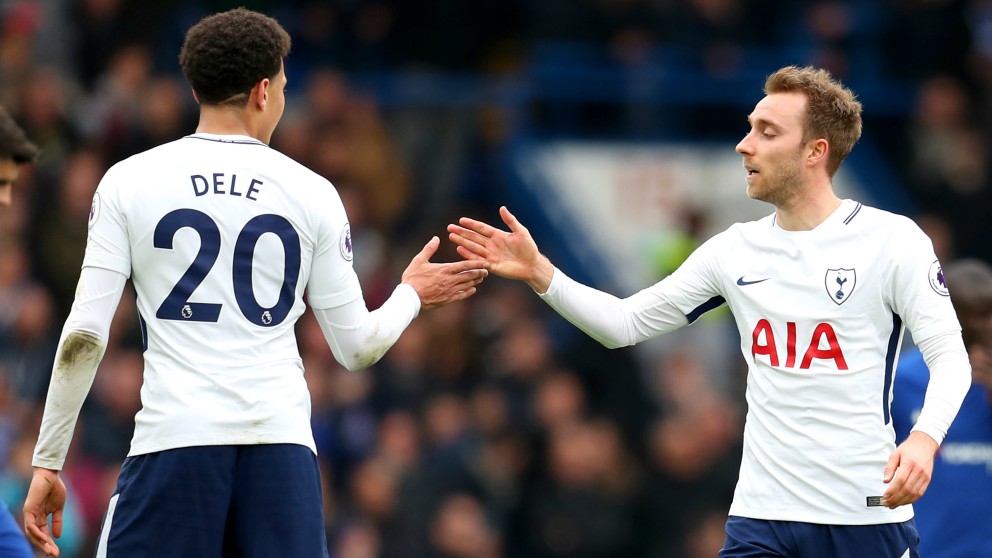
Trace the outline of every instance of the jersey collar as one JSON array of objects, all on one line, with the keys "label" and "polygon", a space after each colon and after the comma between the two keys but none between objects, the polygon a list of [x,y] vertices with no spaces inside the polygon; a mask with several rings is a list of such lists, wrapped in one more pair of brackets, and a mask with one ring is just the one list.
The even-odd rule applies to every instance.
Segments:
[{"label": "jersey collar", "polygon": [[216,134],[200,132],[184,136],[187,138],[224,143],[240,144],[267,145],[255,138],[246,135],[226,134]]},{"label": "jersey collar", "polygon": [[[843,199],[837,209],[832,213],[822,222],[813,229],[814,231],[837,224],[842,225],[846,225],[856,218],[862,207],[862,204],[850,199]],[[777,216],[773,212],[772,217],[772,228],[788,233],[803,232],[813,232],[811,231],[786,231],[780,227],[777,222]]]}]

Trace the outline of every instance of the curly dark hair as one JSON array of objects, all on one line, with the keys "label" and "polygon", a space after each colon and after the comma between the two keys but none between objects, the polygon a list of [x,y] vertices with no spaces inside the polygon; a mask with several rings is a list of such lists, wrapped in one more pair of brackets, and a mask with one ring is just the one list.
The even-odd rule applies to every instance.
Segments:
[{"label": "curly dark hair", "polygon": [[11,159],[17,164],[23,164],[31,162],[37,157],[39,150],[37,146],[28,140],[24,132],[8,112],[0,106],[0,159]]},{"label": "curly dark hair", "polygon": [[238,8],[206,17],[188,30],[179,55],[179,62],[188,81],[195,92],[200,103],[207,105],[229,104],[243,107],[247,102],[251,88],[262,79],[277,76],[290,49],[292,41],[284,28],[275,20],[263,14],[242,8]]}]

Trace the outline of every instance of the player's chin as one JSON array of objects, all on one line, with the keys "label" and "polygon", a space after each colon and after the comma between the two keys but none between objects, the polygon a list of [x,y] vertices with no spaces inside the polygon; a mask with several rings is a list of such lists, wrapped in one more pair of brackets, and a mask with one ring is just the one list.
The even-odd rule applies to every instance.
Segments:
[{"label": "player's chin", "polygon": [[772,204],[775,205],[778,200],[779,202],[779,193],[774,189],[764,188],[753,182],[748,185],[746,192],[747,196],[751,199]]}]

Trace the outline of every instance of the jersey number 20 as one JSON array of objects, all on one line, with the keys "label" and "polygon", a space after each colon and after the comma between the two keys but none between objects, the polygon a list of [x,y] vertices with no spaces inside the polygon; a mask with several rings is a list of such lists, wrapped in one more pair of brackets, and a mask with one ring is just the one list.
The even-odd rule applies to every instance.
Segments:
[{"label": "jersey number 20", "polygon": [[[263,214],[250,219],[238,235],[233,256],[232,277],[234,293],[239,307],[244,317],[254,324],[265,327],[275,326],[284,321],[293,305],[301,263],[301,250],[298,232],[286,218],[273,214]],[[155,228],[153,241],[156,248],[173,249],[173,237],[182,228],[192,228],[200,238],[200,248],[192,263],[157,310],[156,317],[167,320],[217,322],[223,304],[190,302],[189,298],[207,276],[216,261],[220,251],[221,237],[217,223],[208,215],[195,209],[177,209],[165,215]],[[267,233],[275,234],[282,243],[285,255],[284,275],[276,305],[268,309],[259,305],[253,290],[252,273],[255,248],[260,237]]]}]

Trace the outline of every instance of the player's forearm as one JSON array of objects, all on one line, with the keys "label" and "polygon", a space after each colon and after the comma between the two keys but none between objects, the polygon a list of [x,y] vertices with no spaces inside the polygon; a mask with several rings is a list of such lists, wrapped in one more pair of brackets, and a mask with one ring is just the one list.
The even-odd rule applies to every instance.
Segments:
[{"label": "player's forearm", "polygon": [[117,272],[95,267],[84,267],[81,272],[73,305],[62,331],[54,363],[40,432],[33,459],[33,466],[60,470],[66,455],[80,409],[91,386],[100,362],[106,349],[110,326],[126,283],[126,277]]},{"label": "player's forearm", "polygon": [[561,315],[592,338],[609,348],[628,346],[686,325],[686,317],[673,305],[646,289],[624,300],[575,281],[557,269],[553,269],[553,278],[548,281],[548,286],[541,298]]},{"label": "player's forearm", "polygon": [[407,284],[400,284],[385,303],[377,310],[369,312],[363,300],[357,300],[343,306],[329,309],[315,309],[314,313],[335,358],[342,366],[352,371],[363,369],[374,364],[387,352],[418,313],[420,308],[420,299],[413,287]]},{"label": "player's forearm", "polygon": [[60,471],[64,463],[80,409],[92,385],[97,369],[106,349],[106,340],[91,332],[78,330],[66,330],[61,338],[54,365],[40,431],[32,462],[33,466]]},{"label": "player's forearm", "polygon": [[936,336],[920,341],[918,345],[930,371],[930,376],[921,413],[912,430],[925,433],[939,445],[942,441],[971,385],[971,366],[960,333],[956,332]]}]

